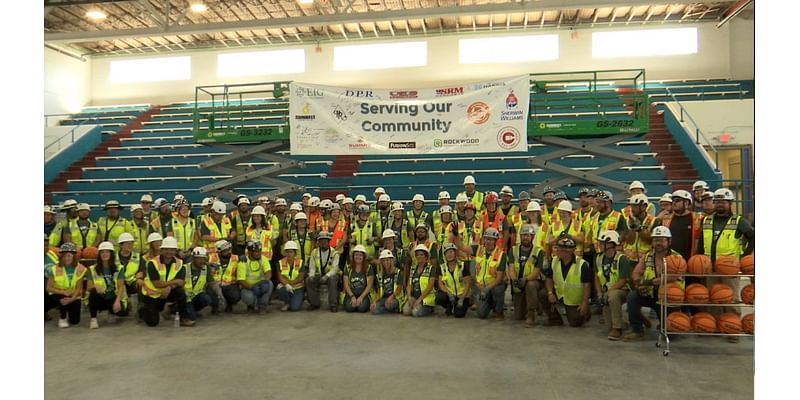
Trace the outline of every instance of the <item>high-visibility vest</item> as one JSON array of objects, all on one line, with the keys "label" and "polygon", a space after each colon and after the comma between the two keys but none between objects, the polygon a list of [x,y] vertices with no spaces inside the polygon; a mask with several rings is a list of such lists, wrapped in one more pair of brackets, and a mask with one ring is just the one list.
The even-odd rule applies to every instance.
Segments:
[{"label": "high-visibility vest", "polygon": [[[624,253],[631,261],[639,261],[641,256],[649,252],[652,247],[651,243],[647,243],[641,239],[641,234],[637,232],[633,241],[624,245]],[[655,217],[648,214],[644,221],[641,222],[641,226],[642,230],[646,230],[647,232],[651,232],[654,224],[656,221]]]},{"label": "high-visibility vest", "polygon": [[[58,247],[62,244],[63,228],[66,226],[71,226],[70,223],[74,221],[77,221],[78,217],[67,220],[59,220],[51,232],[49,236],[49,247]],[[77,244],[78,242],[72,242]]]},{"label": "high-visibility vest", "polygon": [[188,217],[186,224],[181,224],[177,218],[173,217],[172,222],[172,231],[175,238],[178,243],[178,250],[189,251],[193,250],[192,244],[195,234],[196,228],[195,221]]},{"label": "high-visibility vest", "polygon": [[209,262],[218,262],[219,258],[217,254],[216,245],[215,246],[216,241],[223,239],[227,239],[230,231],[232,229],[230,220],[226,217],[223,216],[219,228],[210,215],[209,215],[204,218],[203,223],[210,233],[212,240],[203,240],[203,244],[207,251],[209,258]]},{"label": "high-visibility vest", "polygon": [[583,247],[584,252],[589,252],[593,249],[592,242],[592,234],[591,229],[592,221],[594,216],[597,212],[591,209],[587,212],[584,212],[583,209],[579,209],[576,213],[579,220],[581,224],[581,229],[585,245]]},{"label": "high-visibility vest", "polygon": [[[582,238],[583,235],[581,223],[576,213],[572,213],[571,219],[569,223],[569,228],[566,233],[574,239]],[[559,219],[549,226],[549,235],[557,239],[567,228],[567,224]],[[575,255],[578,256],[583,254],[583,244],[576,243]],[[552,246],[550,256],[555,256],[555,246]]]},{"label": "high-visibility vest", "polygon": [[544,223],[549,224],[547,225],[552,225],[553,221],[558,219],[558,215],[559,215],[555,206],[551,209],[553,210],[551,212],[546,205],[541,207],[541,215]]},{"label": "high-visibility vest", "polygon": [[482,285],[487,285],[494,281],[497,276],[497,269],[500,263],[504,251],[498,245],[488,257],[484,246],[480,246],[475,257],[476,267],[476,281]]},{"label": "high-visibility vest", "polygon": [[242,246],[246,244],[246,234],[245,230],[249,222],[250,214],[246,217],[247,221],[244,220],[238,209],[231,211],[229,218],[233,227],[236,232],[236,245]]},{"label": "high-visibility vest", "polygon": [[343,218],[339,218],[333,228],[330,227],[331,220],[323,218],[319,229],[318,228],[318,232],[325,231],[331,233],[330,246],[335,247],[343,240],[346,234],[346,228],[347,226]]},{"label": "high-visibility vest", "polygon": [[520,211],[518,206],[512,204],[510,208],[509,209],[508,213],[505,212],[500,205],[498,205],[497,210],[497,212],[502,213],[506,219],[509,219],[514,216],[520,214]]},{"label": "high-visibility vest", "polygon": [[[432,228],[435,232],[439,230],[441,223],[441,214],[439,210],[438,209],[433,211],[431,215],[432,221]],[[451,221],[452,223],[452,219],[451,217]]]},{"label": "high-visibility vest", "polygon": [[159,275],[159,281],[166,281],[173,280],[184,266],[182,260],[176,257],[173,259],[175,260],[170,272],[167,275],[167,269],[165,264],[161,262],[161,258],[160,257],[154,258],[148,261],[148,266],[145,270],[144,279],[144,283],[142,287],[142,294],[152,298],[160,298],[163,289],[156,288],[151,280],[148,272],[150,262],[154,265]]},{"label": "high-visibility vest", "polygon": [[77,247],[82,248],[90,247],[94,246],[98,232],[98,225],[90,220],[86,219],[89,223],[89,227],[84,237],[79,227],[78,219],[69,221],[69,225],[71,240]]},{"label": "high-visibility vest", "polygon": [[51,250],[47,250],[49,251],[45,254],[44,267],[45,277],[52,272],[53,267],[58,264],[59,260],[58,257],[58,253]]},{"label": "high-visibility vest", "polygon": [[298,244],[299,250],[296,258],[300,258],[304,264],[307,263],[313,247],[313,231],[307,227],[305,234],[301,235],[298,231],[296,226],[289,231],[289,239],[296,242]]},{"label": "high-visibility vest", "polygon": [[147,236],[149,235],[149,226],[146,222],[143,227],[136,224],[132,219],[128,221],[126,232],[131,233],[134,238],[133,252],[135,253],[142,254],[146,253],[148,250]]},{"label": "high-visibility vest", "polygon": [[434,231],[436,242],[440,248],[446,243],[449,242],[449,234],[452,230],[453,222],[449,222],[445,224],[440,223],[439,225]]},{"label": "high-visibility vest", "polygon": [[[326,274],[334,267],[333,261],[339,253],[335,249],[331,247],[328,250],[328,257],[324,265],[321,255],[322,251],[318,246],[311,251],[311,258],[315,258],[315,265],[317,273],[321,275]],[[341,274],[341,271],[338,272]]]},{"label": "high-visibility vest", "polygon": [[109,219],[106,217],[100,217],[97,223],[98,235],[103,239],[100,241],[109,241],[114,245],[115,251],[119,251],[119,246],[117,242],[118,239],[121,234],[126,232],[127,224],[128,226],[126,218],[119,217],[109,225]]},{"label": "high-visibility vest", "polygon": [[456,261],[456,265],[454,271],[450,271],[448,263],[443,264],[440,268],[441,272],[440,276],[443,283],[450,293],[454,294],[458,297],[461,297],[464,293],[466,289],[464,283],[463,271],[465,263]]},{"label": "high-visibility vest", "polygon": [[434,242],[427,238],[424,242],[420,242],[416,240],[412,241],[409,245],[408,251],[410,255],[412,255],[411,263],[412,269],[416,267],[417,263],[414,248],[420,244],[424,244],[429,250],[429,260],[436,256],[432,248]]},{"label": "high-visibility vest", "polygon": [[316,232],[318,230],[319,220],[321,219],[321,215],[319,211],[317,211],[312,213],[306,212],[308,218],[307,223],[307,227],[312,230]]},{"label": "high-visibility vest", "polygon": [[246,281],[248,284],[253,285],[258,283],[266,279],[266,272],[271,271],[270,260],[262,255],[259,259],[253,259],[249,256],[244,256],[244,260],[240,259],[237,269],[237,281]]},{"label": "high-visibility vest", "polygon": [[140,255],[136,252],[131,253],[129,260],[127,264],[123,265],[120,260],[120,255],[118,251],[115,255],[115,264],[120,268],[124,270],[126,284],[133,284],[136,280],[136,275],[138,272],[140,265]]},{"label": "high-visibility vest", "polygon": [[[702,233],[702,221],[694,212],[690,212],[690,216],[691,222],[690,231],[691,239],[690,257],[696,254],[697,249],[697,245],[699,238]],[[671,225],[673,220],[675,216],[674,213],[670,213],[669,217],[662,219],[662,225],[672,229]]]},{"label": "high-visibility vest", "polygon": [[[650,281],[657,277],[654,251],[650,251],[645,255],[644,270],[639,280],[639,283]],[[655,298],[657,291],[657,287],[643,287],[639,289],[643,295]],[[681,278],[672,283],[676,283],[680,288],[685,288],[685,283]],[[676,255],[682,257],[676,250],[670,250],[670,255]],[[661,304],[660,299],[657,299],[657,303]]]},{"label": "high-visibility vest", "polygon": [[193,284],[193,272],[191,266],[187,267],[185,283],[184,284],[184,289],[186,296],[186,301],[188,302],[195,298],[198,295],[204,292],[207,282],[208,266],[204,265],[201,269],[200,274],[196,282]]},{"label": "high-visibility vest", "polygon": [[155,218],[151,218],[150,223],[150,225],[153,231],[158,233],[163,237],[165,237],[167,232],[165,232],[161,223],[161,219],[159,214]]},{"label": "high-visibility vest", "polygon": [[412,227],[416,228],[419,223],[425,223],[427,226],[428,213],[425,211],[423,209],[419,216],[415,216],[415,210],[411,210],[406,212],[407,218]]},{"label": "high-visibility vest", "polygon": [[732,215],[727,221],[719,235],[716,244],[716,248],[711,248],[714,244],[713,216],[706,216],[703,220],[702,229],[703,231],[704,253],[710,257],[714,255],[712,261],[716,261],[716,257],[723,256],[733,256],[739,259],[743,253],[743,248],[741,238],[736,238],[735,235],[741,216]]},{"label": "high-visibility vest", "polygon": [[498,209],[495,213],[494,218],[490,219],[487,211],[482,212],[481,216],[482,226],[483,231],[491,227],[496,229],[502,233],[502,225],[505,220],[505,216]]},{"label": "high-visibility vest", "polygon": [[[103,288],[107,292],[109,289],[106,284],[105,278],[102,273],[98,273],[98,267],[102,272],[102,268],[99,265],[89,266],[89,277],[95,287]],[[126,290],[123,287],[122,293],[114,293],[121,296],[123,304],[127,304]],[[116,284],[118,271],[114,274],[113,281],[116,283],[112,289],[116,292]]]},{"label": "high-visibility vest", "polygon": [[[359,227],[358,222],[355,222],[351,224],[352,239],[354,240],[356,245],[362,245],[366,248],[368,257],[372,257],[375,253],[375,249],[374,244],[367,242],[371,242],[374,236],[374,231],[372,222],[368,220],[363,227]],[[351,254],[353,249],[356,246],[352,246],[350,250]]]},{"label": "high-visibility vest", "polygon": [[595,251],[598,253],[602,252],[598,242],[599,236],[603,231],[610,230],[615,231],[618,229],[619,223],[622,217],[621,213],[617,211],[611,211],[601,225],[600,220],[600,213],[594,213],[591,225],[591,242],[595,247]]},{"label": "high-visibility vest", "polygon": [[213,276],[214,281],[224,286],[236,283],[239,261],[238,257],[232,256],[227,261],[227,262],[220,257],[219,263],[218,263]]},{"label": "high-visibility vest", "polygon": [[[296,256],[294,262],[291,266],[288,262],[288,259],[285,257],[279,261],[280,273],[290,282],[296,279],[300,275],[300,271],[302,266],[302,261],[298,258]],[[301,281],[300,283],[296,283],[292,285],[293,289],[299,289],[304,287],[304,282]]]},{"label": "high-visibility vest", "polygon": [[370,216],[370,221],[371,221],[375,231],[377,234],[381,235],[384,230],[390,225],[393,218],[390,212],[387,212],[386,215],[382,215],[379,211],[373,211]]},{"label": "high-visibility vest", "polygon": [[523,224],[527,221],[527,217],[521,213],[516,213],[507,218],[511,225],[514,226],[515,232],[515,242],[513,243],[520,244],[520,231]]},{"label": "high-visibility vest", "polygon": [[[595,261],[596,274],[600,283],[600,287],[609,287],[617,283],[620,279],[619,263],[624,254],[617,252],[614,257],[608,272],[608,276],[606,276],[603,263],[604,254],[602,252],[596,256]],[[630,285],[626,282],[624,289],[629,289]],[[622,278],[628,278],[627,276]]]},{"label": "high-visibility vest", "polygon": [[[524,264],[520,264],[520,245],[513,247],[512,251],[514,258],[514,264],[518,279],[521,278],[526,278],[531,275],[536,267],[535,263],[536,259],[543,250],[534,246],[532,246]],[[521,293],[522,289],[517,288],[515,284],[512,289],[514,293]],[[539,273],[538,280],[543,281],[544,279],[543,274]]]},{"label": "high-visibility vest", "polygon": [[65,268],[58,264],[57,263],[53,268],[54,289],[72,291],[77,287],[77,283],[84,279],[87,269],[82,264],[78,263],[71,279],[67,275]]},{"label": "high-visibility vest", "polygon": [[[394,277],[393,294],[401,310],[405,303],[405,296],[403,292],[402,272],[399,268],[393,267],[392,272],[388,273]],[[376,299],[383,298],[385,294],[383,284],[383,280],[387,273],[383,271],[382,267],[378,269],[377,280],[375,286],[377,286],[377,294]]]},{"label": "high-visibility vest", "polygon": [[[626,205],[622,210],[623,218],[625,218],[626,222],[627,222],[632,215],[632,210],[630,205]],[[646,206],[646,211],[648,215],[655,215],[655,208],[654,203],[648,203],[647,208]]]},{"label": "high-visibility vest", "polygon": [[400,225],[400,231],[398,231],[394,219],[392,219],[387,228],[393,230],[396,236],[395,239],[395,246],[399,248],[405,248],[406,246],[411,240],[408,233],[408,220],[403,219]]},{"label": "high-visibility vest", "polygon": [[551,265],[555,290],[558,298],[563,300],[564,304],[570,306],[576,306],[582,303],[583,299],[583,285],[581,281],[581,270],[586,261],[581,257],[576,257],[569,270],[565,280],[562,270],[563,265],[559,257],[553,257]]},{"label": "high-visibility vest", "polygon": [[[482,234],[481,225],[476,218],[470,228],[465,221],[458,221],[458,235],[464,246],[481,245],[480,239]],[[475,252],[471,255],[459,251],[459,260],[463,261],[475,259]]]},{"label": "high-visibility vest", "polygon": [[475,207],[477,212],[483,210],[484,200],[485,196],[483,192],[477,191],[474,192],[472,198],[464,191],[459,194],[464,194],[467,198]]},{"label": "high-visibility vest", "polygon": [[[423,293],[428,286],[432,277],[433,268],[430,264],[426,264],[423,268],[419,279],[420,289]],[[431,290],[423,299],[423,305],[432,307],[435,306],[435,290]],[[408,281],[409,293],[409,297],[413,287],[412,283],[416,268],[412,268]]]},{"label": "high-visibility vest", "polygon": [[272,240],[272,231],[269,227],[265,228],[263,226],[260,230],[256,230],[254,225],[250,224],[246,230],[245,236],[248,241],[252,240],[261,243],[262,247],[261,251],[262,257],[266,257],[267,259],[271,259],[273,255]]}]

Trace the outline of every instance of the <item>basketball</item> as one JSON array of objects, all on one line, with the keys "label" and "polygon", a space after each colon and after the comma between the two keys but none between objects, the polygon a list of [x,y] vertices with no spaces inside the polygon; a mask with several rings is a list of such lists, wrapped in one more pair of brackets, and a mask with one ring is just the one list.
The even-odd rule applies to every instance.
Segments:
[{"label": "basketball", "polygon": [[733,256],[718,256],[714,265],[714,272],[718,274],[725,275],[737,275],[740,270],[740,266],[739,262],[737,258]]},{"label": "basketball", "polygon": [[736,334],[740,333],[742,329],[742,323],[738,315],[734,313],[722,313],[717,322],[717,328],[721,333]]},{"label": "basketball", "polygon": [[755,289],[754,284],[749,284],[742,289],[740,293],[741,298],[744,303],[749,304],[754,304]]},{"label": "basketball", "polygon": [[682,312],[673,312],[668,315],[668,326],[667,324],[668,331],[677,332],[688,332],[690,327],[690,320],[688,316]]},{"label": "basketball", "polygon": [[669,274],[682,274],[686,273],[688,267],[686,262],[681,255],[671,255],[666,258],[667,272]]},{"label": "basketball", "polygon": [[754,334],[754,312],[743,317],[741,321],[742,329],[745,333],[752,334]]},{"label": "basketball", "polygon": [[740,263],[742,273],[748,275],[754,275],[754,254],[750,254],[741,258]]},{"label": "basketball", "polygon": [[688,262],[688,266],[687,270],[689,274],[697,275],[701,275],[708,274],[712,273],[712,263],[710,258],[705,255],[699,254],[691,257]]},{"label": "basketball", "polygon": [[710,290],[710,294],[709,298],[711,303],[718,304],[725,304],[732,303],[734,299],[734,294],[732,288],[725,284],[719,283],[713,285]]},{"label": "basketball", "polygon": [[705,312],[701,312],[694,315],[691,320],[691,325],[692,329],[696,332],[703,333],[712,333],[716,332],[717,325],[716,320],[712,314]]},{"label": "basketball", "polygon": [[95,247],[87,247],[81,250],[80,253],[80,259],[96,259],[97,255],[97,248]]},{"label": "basketball", "polygon": [[695,283],[691,284],[686,288],[685,293],[686,302],[690,304],[704,304],[708,303],[709,299],[709,292],[707,288],[701,284]]},{"label": "basketball", "polygon": [[682,303],[685,297],[685,292],[683,288],[674,283],[667,284],[667,301],[670,303]]}]

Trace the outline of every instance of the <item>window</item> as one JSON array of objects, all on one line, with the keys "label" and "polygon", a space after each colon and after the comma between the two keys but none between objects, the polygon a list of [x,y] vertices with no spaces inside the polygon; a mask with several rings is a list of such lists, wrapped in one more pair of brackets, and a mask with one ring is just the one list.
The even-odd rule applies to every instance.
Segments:
[{"label": "window", "polygon": [[360,45],[334,46],[334,70],[341,71],[397,68],[423,66],[427,65],[427,42],[406,42]]},{"label": "window", "polygon": [[191,78],[191,59],[188,55],[181,57],[157,58],[140,59],[136,60],[111,61],[110,66],[110,81],[114,83],[125,83],[148,82],[179,80],[187,80]]},{"label": "window", "polygon": [[459,64],[496,63],[523,62],[553,60],[559,59],[559,39],[557,34],[539,35],[512,36],[466,39],[459,39]]},{"label": "window", "polygon": [[303,73],[305,72],[305,53],[304,49],[289,49],[283,50],[237,53],[219,54],[217,58],[217,77],[234,77],[268,75]]},{"label": "window", "polygon": [[609,58],[632,57],[677,55],[688,54],[694,54],[698,52],[698,37],[697,28],[680,28],[676,29],[660,29],[596,32],[592,33],[592,52],[593,58]]}]

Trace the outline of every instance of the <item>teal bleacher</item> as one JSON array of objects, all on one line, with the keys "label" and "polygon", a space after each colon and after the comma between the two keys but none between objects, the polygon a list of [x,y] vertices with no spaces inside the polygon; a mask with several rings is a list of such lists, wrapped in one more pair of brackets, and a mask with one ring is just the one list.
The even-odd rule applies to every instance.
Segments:
[{"label": "teal bleacher", "polygon": [[131,122],[141,114],[149,109],[151,105],[134,105],[130,106],[92,107],[83,108],[80,113],[71,115],[69,119],[61,121],[60,125],[65,126],[84,125],[88,124],[95,125],[100,125],[102,128],[102,134],[112,134],[116,133],[123,127]]},{"label": "teal bleacher", "polygon": [[[131,136],[121,139],[119,146],[109,148],[109,155],[96,157],[96,166],[83,168],[80,179],[68,179],[66,192],[53,192],[53,203],[59,204],[70,198],[93,205],[93,218],[101,215],[100,206],[114,198],[126,206],[139,202],[141,194],[148,193],[171,200],[176,193],[182,193],[196,205],[205,195],[199,192],[200,187],[230,177],[199,168],[199,164],[230,152],[220,147],[195,144],[192,138],[194,102],[185,102],[165,106],[139,129],[134,129]],[[499,190],[502,185],[510,185],[516,193],[529,189],[548,178],[556,178],[554,174],[529,167],[527,158],[541,155],[556,149],[537,143],[530,143],[527,153],[497,153],[481,154],[365,156],[359,163],[359,168],[352,178],[328,178],[335,156],[292,157],[306,163],[306,168],[286,171],[277,178],[305,186],[311,194],[350,187],[349,195],[364,194],[372,201],[372,190],[378,186],[385,187],[394,200],[408,201],[415,193],[423,193],[430,209],[434,207],[438,193],[444,189],[453,196],[463,190],[462,182],[465,175],[475,175],[479,191]],[[604,177],[627,183],[634,180],[643,181],[648,188],[648,195],[654,200],[673,189],[648,141],[640,134],[611,147],[642,156],[642,160],[635,165],[607,173]],[[653,101],[671,101],[664,96],[668,87],[681,101],[752,97],[753,81],[697,80],[690,81],[648,82],[648,91]],[[547,94],[537,94],[533,99],[540,118],[567,119],[591,118],[599,112],[597,104],[575,103],[565,99],[572,95],[573,89],[569,86],[547,85]],[[257,127],[284,124],[288,111],[288,99],[254,99],[245,101],[236,113],[246,125]],[[91,119],[107,125],[109,132],[117,130],[149,107],[136,106],[127,108],[104,108],[88,109],[73,117],[71,124]],[[601,99],[603,112],[610,118],[627,116],[629,108],[616,93],[620,88],[610,84],[598,85],[598,90],[609,93]],[[554,162],[577,170],[590,171],[610,163],[609,159],[577,153]],[[273,189],[259,184],[245,184],[235,190],[253,195]],[[272,164],[251,158],[239,165],[262,167]],[[561,188],[571,197],[575,197],[580,186]],[[301,192],[288,197],[298,201]],[[210,102],[200,102],[208,110]],[[201,125],[209,122],[203,118]]]}]

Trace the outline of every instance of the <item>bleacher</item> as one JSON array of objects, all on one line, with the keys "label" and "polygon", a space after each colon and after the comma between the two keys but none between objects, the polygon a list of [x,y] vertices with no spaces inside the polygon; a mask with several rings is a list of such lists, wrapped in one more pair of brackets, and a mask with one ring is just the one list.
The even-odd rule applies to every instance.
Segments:
[{"label": "bleacher", "polygon": [[131,122],[143,112],[150,108],[150,104],[142,105],[119,106],[103,107],[87,107],[82,109],[80,113],[74,114],[67,119],[60,121],[60,125],[64,126],[87,125],[100,125],[102,128],[102,134],[107,135],[116,133],[123,127]]}]

